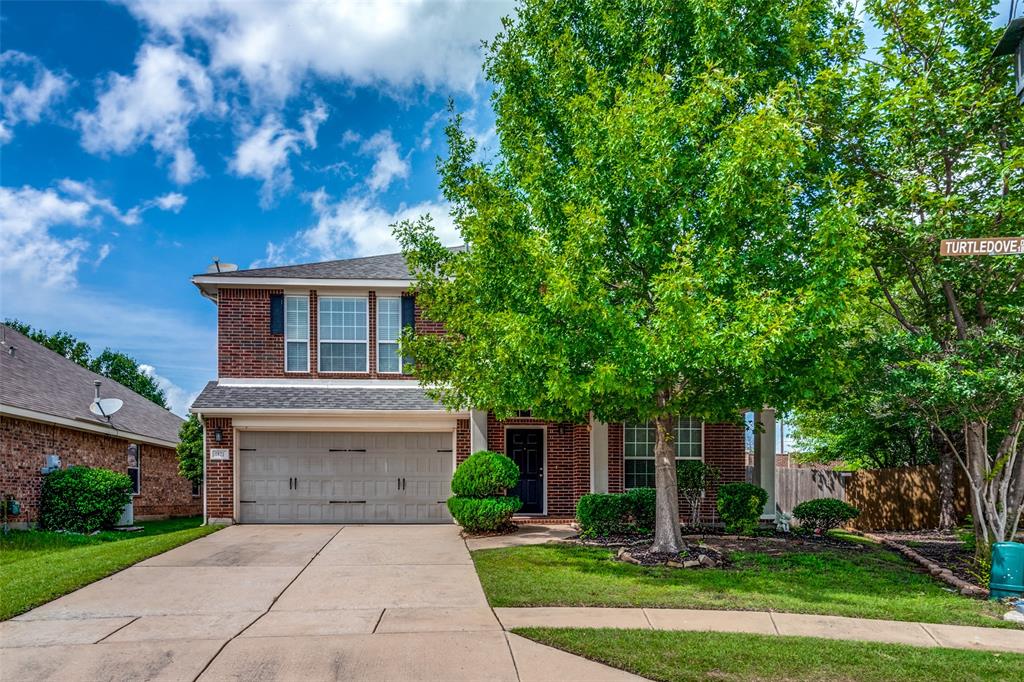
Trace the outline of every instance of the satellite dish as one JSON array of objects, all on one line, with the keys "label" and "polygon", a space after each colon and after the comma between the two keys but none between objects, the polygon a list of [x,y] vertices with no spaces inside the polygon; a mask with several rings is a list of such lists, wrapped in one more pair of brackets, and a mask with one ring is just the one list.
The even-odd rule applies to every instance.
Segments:
[{"label": "satellite dish", "polygon": [[109,420],[112,415],[122,408],[124,402],[120,399],[114,398],[104,398],[96,400],[90,404],[90,411],[95,415]]},{"label": "satellite dish", "polygon": [[238,265],[236,264],[222,262],[216,257],[214,257],[213,262],[209,267],[208,265],[206,272],[209,274],[230,272],[238,270]]}]

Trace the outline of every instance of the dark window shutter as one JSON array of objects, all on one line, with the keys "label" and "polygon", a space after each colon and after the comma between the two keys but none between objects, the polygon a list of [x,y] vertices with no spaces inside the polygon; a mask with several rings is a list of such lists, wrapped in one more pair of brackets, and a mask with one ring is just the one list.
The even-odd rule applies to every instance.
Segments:
[{"label": "dark window shutter", "polygon": [[403,330],[407,327],[414,327],[415,321],[415,299],[411,296],[403,296],[401,300],[401,323]]},{"label": "dark window shutter", "polygon": [[[407,295],[402,297],[401,302],[401,321],[403,334],[409,328],[415,329],[415,298]],[[411,369],[412,363],[412,359],[409,355],[402,358],[402,364],[403,372],[407,372]]]},{"label": "dark window shutter", "polygon": [[270,333],[276,335],[282,335],[284,332],[284,298],[283,294],[270,294]]}]

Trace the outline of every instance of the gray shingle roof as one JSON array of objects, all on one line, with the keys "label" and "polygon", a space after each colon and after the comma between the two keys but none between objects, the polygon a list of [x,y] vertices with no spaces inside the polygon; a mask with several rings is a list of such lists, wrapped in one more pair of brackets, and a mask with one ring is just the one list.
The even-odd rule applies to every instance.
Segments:
[{"label": "gray shingle roof", "polygon": [[[0,404],[90,424],[106,425],[106,420],[98,419],[88,409],[94,398],[94,380],[101,380],[101,397],[122,399],[125,404],[113,417],[110,423],[117,430],[176,443],[182,419],[115,381],[90,371],[35,342],[5,325],[1,325],[4,342],[0,344]],[[8,351],[12,346],[16,349],[13,355]]]},{"label": "gray shingle roof", "polygon": [[[244,277],[315,279],[361,279],[408,280],[412,277],[401,252],[381,255],[313,263],[241,270],[221,273],[204,273],[195,276],[227,279]],[[461,251],[463,247],[449,247],[455,251]]]},{"label": "gray shingle roof", "polygon": [[214,381],[208,383],[192,405],[192,410],[201,411],[211,409],[237,409],[241,411],[249,409],[358,410],[405,410],[444,411],[443,407],[426,396],[422,388],[358,387],[264,386],[245,386],[221,385]]}]

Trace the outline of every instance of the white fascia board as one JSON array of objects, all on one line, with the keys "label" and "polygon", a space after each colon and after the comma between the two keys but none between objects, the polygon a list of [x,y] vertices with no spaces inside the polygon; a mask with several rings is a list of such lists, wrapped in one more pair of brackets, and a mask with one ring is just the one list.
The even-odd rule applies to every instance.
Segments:
[{"label": "white fascia board", "polygon": [[115,428],[104,424],[62,417],[32,410],[4,404],[0,404],[0,414],[10,417],[50,424],[75,430],[97,433],[123,439],[156,445],[173,449],[177,447],[177,441],[169,441]]},{"label": "white fascia board", "polygon": [[412,389],[422,387],[417,379],[322,379],[288,378],[217,378],[217,385],[227,387],[246,387],[250,388],[267,387],[332,388],[344,389],[349,388],[398,389]]},{"label": "white fascia board", "polygon": [[462,418],[468,418],[468,412],[439,410],[394,410],[322,409],[288,408],[205,408],[199,409],[191,408],[190,412],[207,416],[241,416],[246,415],[332,417],[414,417],[439,419]]},{"label": "white fascia board", "polygon": [[407,289],[415,284],[415,280],[375,279],[302,278],[231,277],[227,278],[208,276],[194,276],[191,281],[198,286],[206,285],[235,287],[242,286],[254,286],[270,288],[299,287],[336,288],[397,289]]}]

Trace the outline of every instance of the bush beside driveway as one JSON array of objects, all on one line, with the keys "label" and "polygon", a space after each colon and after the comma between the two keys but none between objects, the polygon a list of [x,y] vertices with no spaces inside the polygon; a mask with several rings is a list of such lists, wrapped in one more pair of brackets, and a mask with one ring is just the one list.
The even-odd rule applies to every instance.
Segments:
[{"label": "bush beside driveway", "polygon": [[90,535],[44,531],[11,531],[0,538],[0,620],[6,620],[143,560],[217,531],[218,526],[202,526],[200,516],[141,523],[143,530],[136,532],[105,531]]}]

